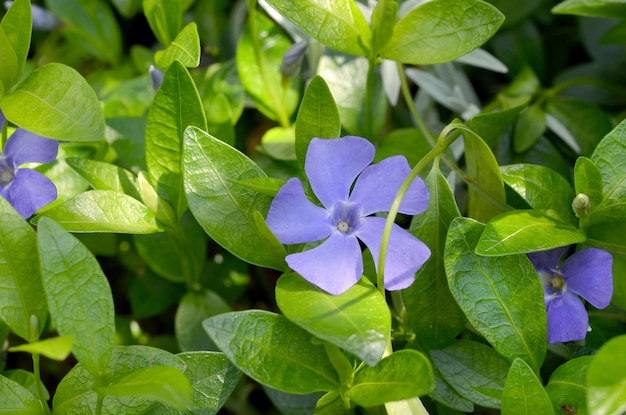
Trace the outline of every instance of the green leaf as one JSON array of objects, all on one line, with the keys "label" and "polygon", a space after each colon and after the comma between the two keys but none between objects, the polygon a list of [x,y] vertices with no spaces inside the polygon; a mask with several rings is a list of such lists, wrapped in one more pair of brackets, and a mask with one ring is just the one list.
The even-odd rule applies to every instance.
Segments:
[{"label": "green leaf", "polygon": [[113,164],[84,158],[71,157],[65,159],[65,162],[86,180],[96,190],[109,190],[128,195],[133,197],[139,199],[139,194],[137,188],[137,181],[133,173],[125,169]]},{"label": "green leaf", "polygon": [[489,146],[476,134],[466,130],[464,135],[465,153],[465,158],[467,166],[467,175],[472,183],[476,184],[476,188],[470,185],[469,192],[469,216],[480,221],[485,222],[501,212],[501,205],[506,204],[506,198],[503,181],[500,172],[498,164]]},{"label": "green leaf", "polygon": [[192,21],[186,25],[166,49],[155,53],[155,60],[156,66],[163,69],[167,68],[176,60],[180,61],[186,68],[194,68],[199,65],[201,52],[200,45],[200,40],[196,23]]},{"label": "green leaf", "polygon": [[[5,322],[13,332],[27,341],[36,341],[45,325],[47,317],[47,309],[45,297],[39,266],[36,234],[31,227],[12,207],[4,198],[0,197],[0,288],[0,319]],[[35,316],[39,326],[37,332],[31,332],[31,316]]]},{"label": "green leaf", "polygon": [[325,352],[323,345],[313,342],[314,337],[282,316],[261,310],[248,310],[223,314],[205,320],[203,326],[211,338],[237,367],[249,376],[260,383],[285,392],[301,394],[338,389],[339,379]]},{"label": "green leaf", "polygon": [[239,77],[248,95],[254,103],[257,109],[269,118],[277,121],[284,127],[290,126],[289,117],[296,110],[299,100],[299,95],[295,82],[283,82],[283,78],[279,69],[284,55],[291,45],[291,41],[274,22],[260,13],[254,12],[250,16],[237,46],[236,55],[236,60]]},{"label": "green leaf", "polygon": [[471,130],[481,137],[491,148],[496,148],[498,142],[507,129],[514,123],[521,110],[526,107],[523,105],[522,105],[500,111],[481,113],[469,120],[468,124]]},{"label": "green leaf", "polygon": [[135,199],[127,195],[108,190],[93,190],[78,194],[76,197],[47,210],[33,219],[33,223],[38,224],[43,217],[52,219],[71,232],[109,232],[133,234],[148,234],[162,231],[153,215],[145,206]]},{"label": "green leaf", "polygon": [[626,15],[626,5],[623,0],[565,0],[555,6],[552,10],[553,13],[558,14],[570,14],[586,16],[603,17],[613,18],[617,16],[622,16]]},{"label": "green leaf", "polygon": [[577,158],[575,165],[574,172],[575,188],[576,194],[584,194],[588,196],[590,200],[592,210],[596,208],[603,200],[602,187],[602,174],[598,168],[592,160],[582,156]]},{"label": "green leaf", "polygon": [[439,0],[435,2],[426,2],[410,11],[396,23],[391,40],[381,52],[383,58],[406,63],[422,65],[449,62],[466,54],[480,46],[493,36],[504,20],[504,16],[494,7],[487,3],[477,0]]},{"label": "green leaf", "polygon": [[312,0],[299,1],[297,7],[292,0],[268,0],[267,3],[305,32],[325,45],[338,51],[357,56],[365,56],[369,55],[370,30],[364,17],[353,0],[338,0],[334,1]]},{"label": "green leaf", "polygon": [[[11,46],[15,54],[16,60],[16,73],[11,82],[17,82],[20,78],[24,70],[24,68],[30,48],[32,29],[32,14],[30,1],[26,0],[16,0],[11,5],[2,19],[0,26],[1,31],[6,35],[6,39]],[[4,67],[0,78],[3,79],[5,73],[10,73],[11,69],[6,71]],[[11,68],[11,58],[7,56],[7,67]],[[0,39],[0,45],[5,43]],[[0,50],[7,46],[2,45]],[[1,59],[4,66],[5,60]],[[2,33],[0,33],[0,38],[2,37]]]},{"label": "green leaf", "polygon": [[559,366],[552,374],[546,387],[546,391],[552,403],[553,408],[556,413],[566,407],[572,409],[576,415],[587,415],[587,405],[586,396],[587,392],[586,377],[587,368],[593,356],[582,356],[568,361]]},{"label": "green leaf", "polygon": [[426,394],[434,388],[434,380],[429,360],[421,353],[414,350],[407,349],[398,351],[386,357],[373,367],[364,367],[356,372],[353,384],[346,393],[348,397],[361,406],[368,407],[384,404],[386,402],[399,401]]},{"label": "green leaf", "polygon": [[573,189],[568,180],[553,170],[548,167],[534,164],[514,164],[501,167],[501,173],[505,183],[518,193],[533,209],[551,209],[555,211],[560,219],[564,222],[569,222],[573,225],[578,225],[574,217],[571,204],[575,196]]},{"label": "green leaf", "polygon": [[4,397],[0,401],[0,413],[19,415],[37,415],[44,414],[43,409],[38,399],[27,389],[16,382],[4,376],[0,375],[0,396]]},{"label": "green leaf", "polygon": [[49,63],[34,70],[20,83],[12,93],[3,97],[2,102],[2,110],[7,119],[18,126],[36,134],[55,139],[67,141],[96,141],[104,138],[104,119],[101,107],[95,92],[78,72],[67,66],[57,63]]},{"label": "green leaf", "polygon": [[391,326],[391,318],[386,301],[369,281],[363,279],[346,292],[337,296],[328,294],[309,283],[296,273],[290,272],[280,276],[276,286],[276,300],[279,307],[286,317],[315,336],[331,343],[357,356],[371,366],[376,365],[381,359],[389,338]]},{"label": "green leaf", "polygon": [[212,291],[208,290],[201,292],[195,292],[191,291],[185,294],[178,306],[175,317],[175,330],[176,338],[180,348],[184,351],[199,350],[216,350],[215,346],[207,335],[202,326],[202,322],[206,319],[210,317],[231,311],[230,307],[219,295]]},{"label": "green leaf", "polygon": [[552,404],[543,386],[537,376],[524,360],[520,359],[515,359],[510,368],[507,377],[502,397],[501,406],[502,414],[511,415],[525,415],[548,414],[552,414]]},{"label": "green leaf", "polygon": [[371,22],[372,38],[372,55],[376,56],[387,44],[391,39],[393,34],[398,8],[398,4],[393,0],[382,0],[377,2],[372,12]]},{"label": "green leaf", "polygon": [[328,86],[323,78],[319,76],[315,76],[310,82],[305,92],[297,114],[295,125],[295,150],[297,158],[301,167],[304,168],[304,164],[306,152],[308,145],[313,137],[324,138],[335,138],[340,136],[341,130],[341,122],[337,106]]},{"label": "green leaf", "polygon": [[594,223],[609,222],[614,222],[620,219],[623,215],[625,209],[624,202],[626,197],[626,150],[626,121],[623,121],[603,138],[596,148],[591,158],[598,168],[602,175],[603,202],[593,210],[593,217],[589,220]]},{"label": "green leaf", "polygon": [[27,352],[33,354],[39,354],[51,359],[61,361],[66,359],[69,355],[71,351],[73,343],[73,336],[58,336],[31,343],[10,347],[8,352],[20,352],[18,351]]},{"label": "green leaf", "polygon": [[42,218],[38,224],[38,240],[42,274],[50,314],[59,334],[63,336],[73,336],[74,340],[72,351],[77,360],[95,377],[100,377],[105,373],[112,353],[115,332],[113,299],[110,286],[96,259],[87,248],[55,222],[47,218]]},{"label": "green leaf", "polygon": [[444,250],[446,237],[449,226],[453,219],[460,216],[453,194],[446,180],[437,167],[433,167],[425,181],[430,195],[428,209],[423,213],[413,217],[410,227],[410,232],[427,245],[431,250],[431,257],[416,275],[414,284],[402,291],[402,297],[406,310],[406,325],[412,329],[417,335],[416,340],[419,344],[431,348],[440,348],[450,344],[465,326],[466,320],[450,292],[444,266]]},{"label": "green leaf", "polygon": [[10,369],[2,371],[2,376],[16,382],[27,389],[35,396],[39,396],[38,389],[36,388],[43,386],[43,397],[46,401],[50,399],[50,395],[45,386],[37,382],[33,373],[22,369]]},{"label": "green leaf", "polygon": [[185,129],[189,126],[194,126],[206,130],[206,120],[202,103],[192,78],[186,68],[179,62],[175,60],[164,75],[163,82],[156,94],[152,105],[148,113],[145,138],[146,142],[146,162],[148,170],[148,178],[151,184],[157,189],[157,193],[171,204],[179,218],[186,211],[187,207],[183,186],[183,169],[182,162],[183,136]]},{"label": "green leaf", "polygon": [[493,349],[486,345],[462,339],[455,344],[440,350],[431,351],[432,364],[438,369],[445,380],[463,397],[478,405],[490,408],[499,408],[501,396],[504,389],[506,376],[509,369],[509,363]]},{"label": "green leaf", "polygon": [[586,235],[576,227],[562,222],[555,212],[548,210],[532,209],[505,212],[492,219],[487,225],[476,247],[476,253],[480,255],[495,256],[534,252],[580,243],[586,241]]},{"label": "green leaf", "polygon": [[598,351],[589,364],[586,378],[588,407],[591,413],[595,415],[621,415],[626,408],[626,360],[619,358],[623,353],[626,348],[626,335],[621,335],[613,338],[606,342]]},{"label": "green leaf", "polygon": [[142,5],[142,0],[111,0],[112,3],[120,14],[125,17],[129,18],[133,16],[141,9]]},{"label": "green leaf", "polygon": [[145,368],[139,369],[117,380],[113,383],[106,386],[101,386],[96,388],[97,392],[105,396],[115,396],[120,397],[129,396],[159,402],[171,407],[181,409],[188,407],[192,401],[192,390],[191,385],[187,377],[178,369],[168,366],[153,366]]},{"label": "green leaf", "polygon": [[445,267],[451,292],[473,327],[485,337],[499,353],[510,361],[520,358],[535,370],[539,370],[545,357],[547,340],[546,318],[543,292],[540,281],[533,266],[525,255],[510,255],[499,257],[480,257],[473,252],[485,225],[466,218],[457,218],[451,223],[445,248]]},{"label": "green leaf", "polygon": [[119,26],[109,2],[101,0],[47,0],[46,4],[50,11],[66,23],[64,31],[65,36],[73,43],[78,45],[90,54],[109,63],[114,64],[119,62],[122,52],[122,38]]},{"label": "green leaf", "polygon": [[143,0],[143,8],[144,14],[152,31],[158,40],[163,46],[167,47],[178,34],[181,28],[183,11],[180,0]]},{"label": "green leaf", "polygon": [[286,127],[281,127],[279,126],[271,128],[265,132],[261,138],[261,146],[260,150],[274,159],[290,161],[296,159],[295,146],[295,131],[292,126]]},{"label": "green leaf", "polygon": [[513,137],[513,145],[515,152],[522,153],[529,149],[536,144],[539,139],[544,133],[546,129],[546,117],[542,101],[538,101],[528,106],[520,112],[515,127]]},{"label": "green leaf", "polygon": [[272,197],[251,191],[241,186],[231,183],[231,181],[242,181],[252,178],[266,177],[265,173],[245,155],[214,137],[196,128],[188,128],[184,135],[184,183],[190,210],[198,222],[210,237],[233,254],[249,263],[276,269],[284,269],[284,258],[279,258],[266,250],[265,239],[258,233],[253,213],[258,210],[264,216],[269,209]]},{"label": "green leaf", "polygon": [[15,50],[13,48],[9,39],[5,33],[3,28],[0,25],[0,59],[3,63],[0,69],[0,98],[10,91],[13,84],[13,79],[17,76],[18,70],[18,62]]},{"label": "green leaf", "polygon": [[461,396],[443,377],[437,368],[438,367],[433,367],[433,371],[435,380],[435,388],[429,396],[434,400],[458,411],[470,413],[474,412],[474,404],[467,399]]},{"label": "green leaf", "polygon": [[192,385],[193,402],[191,408],[194,413],[200,413],[206,415],[213,415],[218,413],[238,384],[241,378],[242,374],[229,360],[223,353],[211,352],[188,352],[175,355],[184,361],[185,366],[184,373],[189,379]]}]

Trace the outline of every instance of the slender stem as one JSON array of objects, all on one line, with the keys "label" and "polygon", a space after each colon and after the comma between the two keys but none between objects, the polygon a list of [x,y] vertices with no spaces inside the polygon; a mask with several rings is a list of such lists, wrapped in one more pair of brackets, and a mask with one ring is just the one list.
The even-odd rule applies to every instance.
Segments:
[{"label": "slender stem", "polygon": [[40,355],[36,353],[32,353],[33,367],[33,372],[38,396],[40,403],[46,414],[50,414],[51,412],[46,400],[45,391],[41,380],[40,365]]},{"label": "slender stem", "polygon": [[7,140],[8,130],[8,123],[5,119],[4,125],[3,123],[0,140],[0,150],[2,150]]},{"label": "slender stem", "polygon": [[406,76],[404,72],[403,64],[397,62],[398,71],[401,82],[401,91],[406,104],[418,128],[432,147],[435,147],[435,140],[433,136],[426,126],[422,118],[414,105],[413,98],[411,94]]},{"label": "slender stem", "polygon": [[101,415],[102,413],[102,409],[103,405],[104,395],[97,393],[97,399],[96,404],[95,415]]}]

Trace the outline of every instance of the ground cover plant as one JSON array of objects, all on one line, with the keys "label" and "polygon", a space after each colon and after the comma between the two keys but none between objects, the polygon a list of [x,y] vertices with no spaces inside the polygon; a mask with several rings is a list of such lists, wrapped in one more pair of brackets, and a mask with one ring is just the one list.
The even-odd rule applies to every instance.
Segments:
[{"label": "ground cover plant", "polygon": [[0,334],[0,413],[19,414],[599,414],[622,414],[626,409],[626,35],[626,3],[616,0],[514,1],[496,0],[49,0],[4,2],[0,26]]}]

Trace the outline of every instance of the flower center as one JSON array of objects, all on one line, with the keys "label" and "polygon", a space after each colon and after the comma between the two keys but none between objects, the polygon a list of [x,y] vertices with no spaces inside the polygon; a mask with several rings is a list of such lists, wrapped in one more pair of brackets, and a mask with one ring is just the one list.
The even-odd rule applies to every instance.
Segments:
[{"label": "flower center", "polygon": [[0,185],[1,187],[5,187],[7,185],[13,180],[14,176],[14,172],[12,168],[7,164],[3,156],[1,154],[0,156]]},{"label": "flower center", "polygon": [[361,210],[359,205],[346,202],[336,202],[331,211],[331,221],[335,228],[341,233],[349,235],[359,229],[361,222]]},{"label": "flower center", "polygon": [[550,284],[552,288],[559,291],[563,289],[565,285],[565,282],[562,276],[558,274],[553,274],[550,278]]}]

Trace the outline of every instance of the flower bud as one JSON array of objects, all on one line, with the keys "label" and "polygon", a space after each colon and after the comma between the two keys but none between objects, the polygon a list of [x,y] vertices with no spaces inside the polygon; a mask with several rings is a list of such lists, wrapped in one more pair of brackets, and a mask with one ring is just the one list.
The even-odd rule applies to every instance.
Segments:
[{"label": "flower bud", "polygon": [[300,41],[290,46],[283,56],[281,67],[280,69],[283,76],[286,77],[292,78],[299,73],[302,60],[307,49],[308,44],[304,41]]},{"label": "flower bud", "polygon": [[589,197],[585,194],[579,193],[574,199],[572,203],[572,208],[576,216],[580,218],[584,217],[588,215],[590,211],[590,201]]}]

